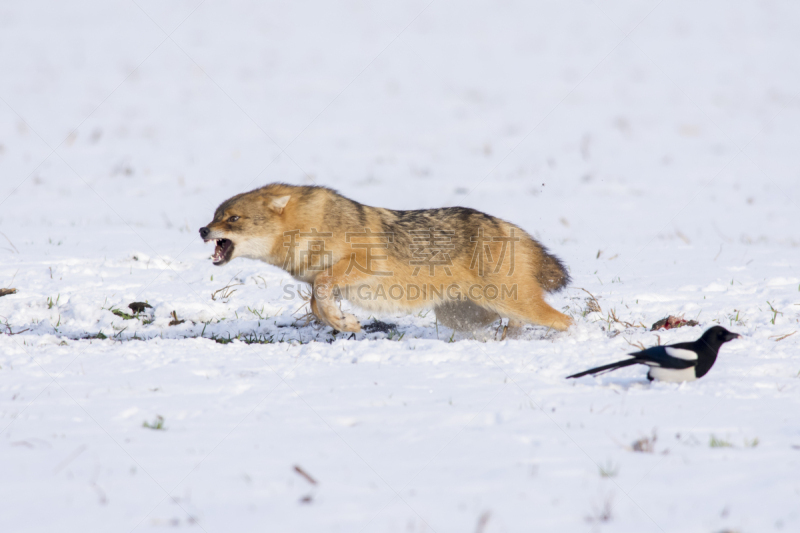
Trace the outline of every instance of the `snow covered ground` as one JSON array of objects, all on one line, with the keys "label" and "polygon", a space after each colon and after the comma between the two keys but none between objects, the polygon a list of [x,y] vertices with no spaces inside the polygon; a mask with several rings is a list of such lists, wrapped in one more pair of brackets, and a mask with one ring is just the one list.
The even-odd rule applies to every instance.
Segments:
[{"label": "snow covered ground", "polygon": [[[800,7],[788,2],[658,1],[640,2],[247,2],[137,0],[101,2],[2,2],[0,14],[0,286],[19,290],[0,299],[0,526],[2,532],[140,531],[173,527],[197,531],[490,532],[506,531],[749,532],[800,531],[800,332],[800,305]],[[348,337],[302,325],[302,298],[285,299],[289,275],[244,258],[218,269],[196,233],[226,197],[277,180],[330,186],[363,203],[401,209],[464,204],[513,221],[531,232],[569,265],[574,283],[549,301],[574,316],[577,324],[564,334],[531,327],[519,339],[499,341],[489,329],[473,339],[436,326],[433,315],[379,317],[391,330]],[[621,357],[635,346],[691,340],[716,322],[744,335],[726,346],[708,377],[688,385],[648,384],[640,367],[569,382],[563,376]],[[651,333],[650,324],[671,314],[699,320],[698,326]],[[139,318],[118,317],[135,300],[154,306]],[[587,312],[587,290],[597,298],[601,311]]]}]

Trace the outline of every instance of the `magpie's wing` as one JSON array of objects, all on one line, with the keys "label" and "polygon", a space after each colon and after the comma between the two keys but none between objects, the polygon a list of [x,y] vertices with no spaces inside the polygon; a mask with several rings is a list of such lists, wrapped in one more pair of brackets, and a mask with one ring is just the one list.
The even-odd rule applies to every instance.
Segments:
[{"label": "magpie's wing", "polygon": [[624,360],[609,364],[587,370],[567,377],[567,379],[572,378],[576,378],[591,374],[594,375],[604,372],[626,367],[634,364],[641,363],[635,357],[630,359]]},{"label": "magpie's wing", "polygon": [[[633,356],[635,361],[641,363],[662,368],[679,369],[689,368],[695,366],[697,362],[697,353],[693,350],[682,347],[678,345],[670,346],[657,346],[629,354]],[[691,343],[683,343],[683,344],[691,346]]]}]

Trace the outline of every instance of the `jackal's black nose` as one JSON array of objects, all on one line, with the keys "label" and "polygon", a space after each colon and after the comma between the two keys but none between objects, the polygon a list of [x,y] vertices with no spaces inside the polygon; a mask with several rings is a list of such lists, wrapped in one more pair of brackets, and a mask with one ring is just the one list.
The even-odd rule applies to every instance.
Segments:
[{"label": "jackal's black nose", "polygon": [[210,232],[209,228],[205,227],[201,227],[199,231],[201,238],[206,239],[208,236]]}]

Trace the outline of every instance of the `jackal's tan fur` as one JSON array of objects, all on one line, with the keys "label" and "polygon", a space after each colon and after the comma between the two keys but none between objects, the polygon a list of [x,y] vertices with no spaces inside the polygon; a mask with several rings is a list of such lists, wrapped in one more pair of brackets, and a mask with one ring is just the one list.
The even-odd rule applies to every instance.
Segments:
[{"label": "jackal's tan fur", "polygon": [[312,285],[311,310],[320,321],[340,331],[361,331],[357,317],[341,311],[335,300],[343,297],[358,306],[377,312],[410,312],[433,307],[442,323],[461,330],[507,316],[514,324],[533,323],[565,331],[572,319],[549,306],[543,299],[544,293],[560,290],[570,281],[563,264],[518,226],[472,209],[457,207],[410,211],[396,211],[363,205],[324,187],[296,186],[276,183],[231,198],[219,205],[212,222],[200,230],[205,241],[217,240],[214,261],[219,266],[237,257],[257,259],[287,270],[294,278]]}]

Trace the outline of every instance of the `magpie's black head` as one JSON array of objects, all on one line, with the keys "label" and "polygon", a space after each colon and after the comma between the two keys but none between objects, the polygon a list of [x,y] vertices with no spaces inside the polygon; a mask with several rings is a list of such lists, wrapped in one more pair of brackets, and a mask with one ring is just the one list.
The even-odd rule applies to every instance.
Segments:
[{"label": "magpie's black head", "polygon": [[721,345],[729,341],[740,337],[739,334],[731,332],[720,326],[714,326],[705,331],[700,340],[703,341],[709,345],[718,349]]},{"label": "magpie's black head", "polygon": [[725,343],[736,338],[740,338],[740,335],[729,331],[720,326],[714,326],[705,331],[701,337],[693,343],[692,349],[698,354],[698,360],[695,369],[695,374],[697,378],[703,377],[712,367],[717,357],[720,347]]}]

